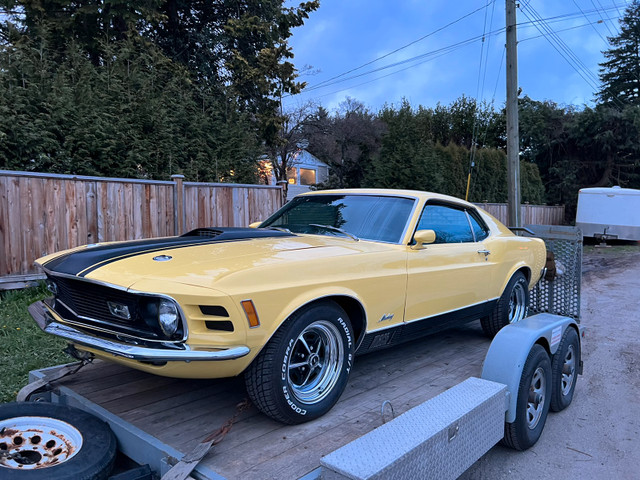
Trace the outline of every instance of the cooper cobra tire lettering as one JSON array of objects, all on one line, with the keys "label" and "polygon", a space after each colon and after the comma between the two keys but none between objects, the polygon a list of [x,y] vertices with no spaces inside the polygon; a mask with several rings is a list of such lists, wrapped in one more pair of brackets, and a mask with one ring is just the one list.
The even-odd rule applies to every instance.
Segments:
[{"label": "cooper cobra tire lettering", "polygon": [[283,392],[286,400],[288,404],[291,408],[293,410],[297,413],[301,415],[306,415],[307,411],[307,410],[303,409],[292,402],[286,386],[283,386]]},{"label": "cooper cobra tire lettering", "polygon": [[295,340],[291,339],[285,353],[281,369],[281,380],[284,381],[286,380],[287,370],[288,361],[291,349]]},{"label": "cooper cobra tire lettering", "polygon": [[336,320],[340,323],[344,330],[347,338],[349,348],[351,348],[352,342],[350,330],[344,320],[340,317]]}]

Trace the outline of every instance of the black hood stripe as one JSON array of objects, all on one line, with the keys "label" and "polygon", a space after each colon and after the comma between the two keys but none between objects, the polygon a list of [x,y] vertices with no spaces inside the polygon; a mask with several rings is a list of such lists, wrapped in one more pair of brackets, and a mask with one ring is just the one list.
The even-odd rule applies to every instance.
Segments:
[{"label": "black hood stripe", "polygon": [[42,265],[47,271],[82,277],[99,268],[108,264],[134,256],[166,250],[231,241],[248,240],[258,238],[292,236],[294,234],[273,230],[265,230],[238,228],[221,228],[217,229],[198,229],[178,237],[139,240],[127,242],[121,242],[110,245],[99,245],[76,252],[72,252],[55,258]]}]

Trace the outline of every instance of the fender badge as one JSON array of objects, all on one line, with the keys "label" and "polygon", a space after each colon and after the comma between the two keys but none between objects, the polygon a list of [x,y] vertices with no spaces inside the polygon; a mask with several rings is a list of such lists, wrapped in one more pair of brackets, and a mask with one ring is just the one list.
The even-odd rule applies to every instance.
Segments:
[{"label": "fender badge", "polygon": [[378,322],[378,323],[386,321],[392,320],[394,316],[394,314],[386,314],[381,317],[381,318]]},{"label": "fender badge", "polygon": [[152,258],[155,261],[161,262],[168,261],[172,259],[172,257],[168,255],[160,255]]}]

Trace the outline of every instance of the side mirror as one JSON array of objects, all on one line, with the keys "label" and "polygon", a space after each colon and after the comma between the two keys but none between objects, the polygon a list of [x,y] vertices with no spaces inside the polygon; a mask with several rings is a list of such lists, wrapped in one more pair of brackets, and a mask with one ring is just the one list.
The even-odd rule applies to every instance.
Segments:
[{"label": "side mirror", "polygon": [[418,250],[419,249],[425,249],[424,244],[431,244],[435,242],[436,238],[436,234],[434,230],[427,229],[423,230],[419,230],[415,233],[414,237],[415,245],[412,246],[412,249]]},{"label": "side mirror", "polygon": [[249,228],[258,228],[262,223],[262,221],[256,221],[258,222],[254,222],[250,224],[249,223]]}]

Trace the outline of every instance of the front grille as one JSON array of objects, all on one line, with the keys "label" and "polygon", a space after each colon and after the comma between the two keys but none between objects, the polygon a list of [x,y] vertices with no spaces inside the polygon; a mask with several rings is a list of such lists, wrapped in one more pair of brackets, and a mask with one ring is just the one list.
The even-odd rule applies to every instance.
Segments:
[{"label": "front grille", "polygon": [[[127,292],[87,282],[64,278],[56,278],[54,280],[58,287],[58,299],[78,315],[110,323],[112,322],[126,325],[130,325],[138,319],[138,297]],[[112,315],[107,303],[109,301],[125,305],[128,307],[131,314],[132,321],[127,321],[119,318]]]},{"label": "front grille", "polygon": [[[167,338],[161,331],[157,322],[157,310],[158,298],[138,295],[117,289],[85,281],[61,277],[52,276],[48,278],[55,282],[58,291],[54,308],[61,317],[91,327],[95,327],[151,340],[174,340],[182,337],[183,332],[181,327],[172,338]],[[113,315],[109,308],[108,302],[126,306],[130,314],[131,319],[124,319]]]}]

